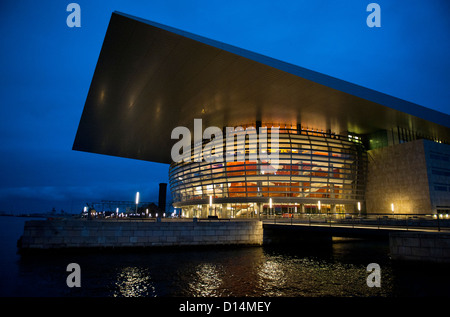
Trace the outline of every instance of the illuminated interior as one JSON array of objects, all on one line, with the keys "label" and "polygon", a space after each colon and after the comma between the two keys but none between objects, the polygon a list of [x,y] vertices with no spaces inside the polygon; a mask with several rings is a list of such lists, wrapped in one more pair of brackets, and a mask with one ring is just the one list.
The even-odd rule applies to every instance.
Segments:
[{"label": "illuminated interior", "polygon": [[[221,162],[194,162],[194,156],[190,162],[172,163],[169,170],[170,184],[175,206],[182,209],[182,214],[187,217],[203,216],[207,215],[233,217],[254,217],[259,212],[263,214],[277,213],[290,214],[304,212],[318,213],[331,211],[335,212],[353,210],[358,203],[364,200],[364,179],[366,160],[365,152],[357,137],[338,135],[310,129],[296,129],[298,127],[262,124],[268,131],[268,152],[272,153],[270,134],[273,128],[277,127],[279,139],[278,154],[279,168],[275,169],[269,165],[269,161],[259,156],[255,159],[248,159],[259,150],[255,140],[247,135],[244,145],[238,135],[246,131],[237,132],[234,140],[234,150],[232,154],[226,146],[224,137],[224,154],[238,156],[240,150],[245,150],[245,160],[232,161],[228,159]],[[273,199],[274,206],[269,207],[269,198]],[[240,125],[246,129],[252,125]]]}]

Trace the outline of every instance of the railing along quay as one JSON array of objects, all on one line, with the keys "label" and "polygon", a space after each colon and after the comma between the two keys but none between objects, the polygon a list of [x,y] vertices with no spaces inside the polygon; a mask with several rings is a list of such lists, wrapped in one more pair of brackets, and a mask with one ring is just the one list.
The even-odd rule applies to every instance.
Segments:
[{"label": "railing along quay", "polygon": [[421,230],[450,231],[450,219],[448,214],[396,214],[392,215],[384,214],[374,214],[364,215],[348,213],[344,214],[340,213],[308,214],[303,214],[261,215],[260,219],[266,223],[271,224],[311,225],[330,226],[342,226],[363,228],[363,227],[380,229],[385,228],[409,230]]},{"label": "railing along quay", "polygon": [[343,226],[355,228],[356,227],[361,228],[365,227],[370,228],[384,229],[386,228],[408,230],[419,230],[450,231],[450,217],[446,214],[385,214],[374,214],[362,215],[358,213],[283,213],[285,214],[266,215],[268,214],[256,215],[252,215],[252,217],[224,218],[213,216],[202,218],[158,217],[139,216],[133,217],[103,217],[83,218],[86,220],[97,220],[122,221],[127,222],[132,221],[136,222],[185,221],[206,222],[219,221],[260,220],[268,224],[282,224],[318,226]]}]

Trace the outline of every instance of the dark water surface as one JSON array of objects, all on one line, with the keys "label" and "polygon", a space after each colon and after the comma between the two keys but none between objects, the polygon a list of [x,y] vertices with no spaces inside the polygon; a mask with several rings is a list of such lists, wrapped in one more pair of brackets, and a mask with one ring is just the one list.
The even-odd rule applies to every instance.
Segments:
[{"label": "dark water surface", "polygon": [[[0,296],[5,297],[167,297],[244,297],[248,296],[255,297],[369,297],[450,296],[450,271],[446,265],[401,265],[390,262],[387,243],[337,239],[327,246],[308,248],[302,245],[287,248],[273,247],[246,247],[195,249],[171,249],[140,252],[35,255],[21,256],[17,254],[16,242],[23,232],[23,224],[30,218],[0,217]],[[81,288],[69,288],[65,281],[69,274],[66,270],[68,263],[78,263],[81,268]],[[378,263],[381,268],[381,288],[368,287],[366,281],[369,274],[366,270],[368,263]]]}]

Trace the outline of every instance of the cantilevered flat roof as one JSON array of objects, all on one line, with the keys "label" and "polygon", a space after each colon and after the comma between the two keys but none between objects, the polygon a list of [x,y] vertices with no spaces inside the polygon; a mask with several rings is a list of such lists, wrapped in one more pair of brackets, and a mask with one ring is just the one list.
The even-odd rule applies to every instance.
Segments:
[{"label": "cantilevered flat roof", "polygon": [[153,22],[134,17],[114,11],[109,24],[89,91],[73,146],[74,150],[166,163],[171,163],[170,151],[176,140],[171,140],[171,130],[178,126],[185,126],[193,130],[193,118],[203,119],[203,129],[209,126],[225,127],[251,123],[256,121],[293,124],[338,133],[346,131],[362,134],[399,127],[439,139],[450,140],[450,116],[382,93],[249,51]]}]

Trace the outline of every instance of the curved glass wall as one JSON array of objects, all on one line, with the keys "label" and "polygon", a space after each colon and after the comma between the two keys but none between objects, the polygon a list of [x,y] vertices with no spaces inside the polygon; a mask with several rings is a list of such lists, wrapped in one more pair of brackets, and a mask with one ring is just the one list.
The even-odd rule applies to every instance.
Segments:
[{"label": "curved glass wall", "polygon": [[[270,203],[275,206],[282,212],[301,212],[355,211],[358,203],[364,201],[366,154],[359,139],[353,136],[342,136],[329,133],[283,127],[278,129],[278,149],[270,148],[272,128],[268,128],[268,153],[272,154],[276,151],[278,155],[278,169],[271,168],[269,160],[251,154],[258,152],[257,140],[249,136],[239,139],[239,134],[244,132],[237,132],[233,142],[233,148],[227,147],[227,139],[223,137],[223,162],[194,162],[195,146],[192,152],[191,162],[174,163],[170,166],[169,175],[170,186],[175,207],[182,208],[184,216],[197,216],[214,215],[230,217],[236,216],[249,217],[259,212],[266,213]],[[226,154],[234,155],[235,161],[225,160]],[[245,157],[239,156],[245,153]]]}]

